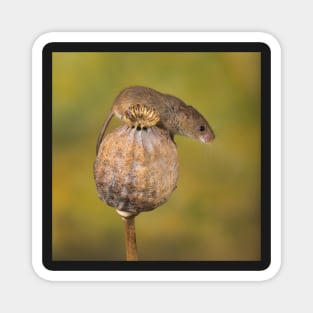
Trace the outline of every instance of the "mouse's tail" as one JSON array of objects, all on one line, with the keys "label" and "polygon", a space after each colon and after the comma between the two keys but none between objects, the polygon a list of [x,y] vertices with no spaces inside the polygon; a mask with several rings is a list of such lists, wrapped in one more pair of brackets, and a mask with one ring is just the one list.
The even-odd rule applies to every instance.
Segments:
[{"label": "mouse's tail", "polygon": [[103,138],[105,132],[114,114],[113,111],[111,111],[105,120],[103,124],[97,140],[96,149],[96,156],[98,153],[98,151]]}]

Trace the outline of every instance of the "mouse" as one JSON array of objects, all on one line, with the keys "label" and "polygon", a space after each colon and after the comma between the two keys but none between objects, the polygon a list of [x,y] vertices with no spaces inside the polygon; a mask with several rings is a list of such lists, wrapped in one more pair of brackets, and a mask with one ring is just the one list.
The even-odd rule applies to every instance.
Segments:
[{"label": "mouse", "polygon": [[185,104],[182,100],[175,96],[162,93],[149,87],[141,86],[132,86],[124,89],[117,95],[114,101],[110,112],[103,124],[97,140],[96,151],[97,154],[105,132],[113,116],[115,116],[123,121],[124,113],[133,105],[141,104],[155,109],[159,113],[160,119],[157,124],[157,126],[168,131],[171,138],[174,142],[174,135],[180,135],[196,139],[206,144],[211,142],[215,139],[215,135],[211,127],[203,115],[190,105]]}]

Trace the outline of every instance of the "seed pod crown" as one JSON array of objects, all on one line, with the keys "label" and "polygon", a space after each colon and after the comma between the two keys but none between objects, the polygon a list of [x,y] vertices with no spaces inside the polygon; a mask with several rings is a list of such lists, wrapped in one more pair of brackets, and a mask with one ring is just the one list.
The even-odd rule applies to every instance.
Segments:
[{"label": "seed pod crown", "polygon": [[136,104],[131,106],[126,110],[122,116],[122,120],[130,127],[138,129],[143,129],[154,126],[155,125],[159,122],[160,118],[159,114],[155,109],[151,107],[149,108],[146,106],[142,104]]}]

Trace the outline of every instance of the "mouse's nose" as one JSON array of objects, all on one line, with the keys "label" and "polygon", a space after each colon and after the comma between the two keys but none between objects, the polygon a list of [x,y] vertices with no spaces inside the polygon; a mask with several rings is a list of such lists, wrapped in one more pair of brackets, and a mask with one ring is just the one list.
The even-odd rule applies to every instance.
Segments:
[{"label": "mouse's nose", "polygon": [[204,143],[206,144],[212,142],[215,138],[215,133],[214,135],[213,131],[209,131],[204,134],[200,136],[200,140]]}]

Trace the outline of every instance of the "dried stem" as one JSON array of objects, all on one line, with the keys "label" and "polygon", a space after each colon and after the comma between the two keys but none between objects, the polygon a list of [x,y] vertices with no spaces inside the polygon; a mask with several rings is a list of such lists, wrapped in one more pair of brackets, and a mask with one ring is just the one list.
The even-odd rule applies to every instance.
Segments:
[{"label": "dried stem", "polygon": [[135,216],[129,216],[131,217],[123,218],[125,227],[125,231],[126,249],[126,257],[127,261],[134,261],[138,260],[137,248],[136,241],[135,222]]}]

